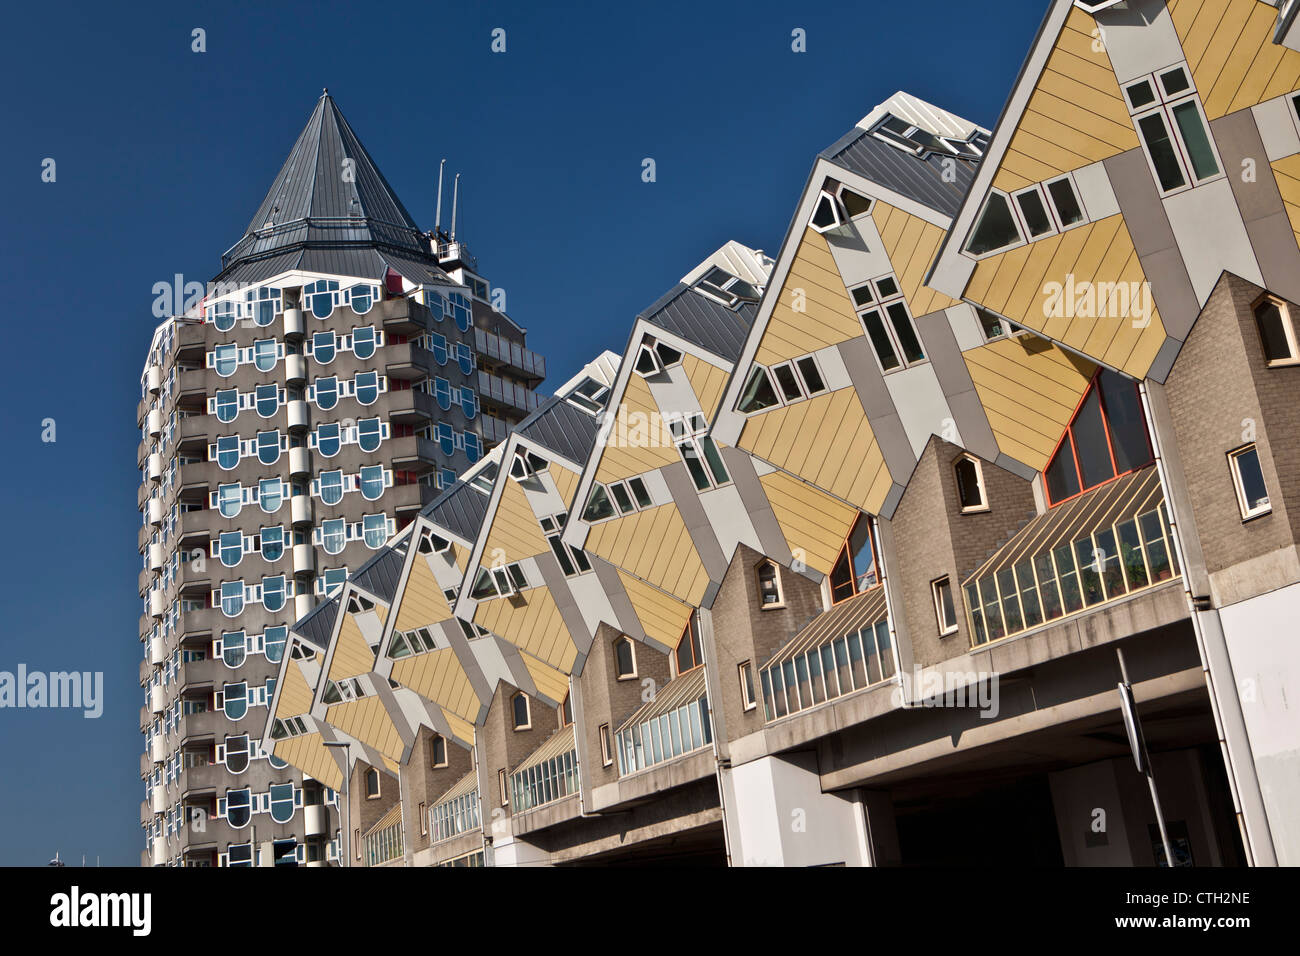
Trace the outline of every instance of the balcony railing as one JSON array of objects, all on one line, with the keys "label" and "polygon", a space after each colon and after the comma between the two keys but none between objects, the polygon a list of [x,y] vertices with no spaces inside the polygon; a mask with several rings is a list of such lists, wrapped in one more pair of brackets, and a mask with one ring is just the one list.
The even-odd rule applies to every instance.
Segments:
[{"label": "balcony railing", "polygon": [[479,828],[481,824],[479,808],[479,795],[476,771],[470,771],[448,791],[428,810],[430,837],[431,842],[436,843]]},{"label": "balcony railing", "polygon": [[892,678],[896,669],[890,639],[884,588],[878,585],[837,605],[814,620],[781,649],[761,670],[761,683],[765,707],[765,719],[771,721],[802,711]]},{"label": "balcony railing", "polygon": [[475,347],[479,353],[510,367],[528,376],[544,380],[546,374],[546,363],[544,357],[516,343],[490,332],[475,328]]},{"label": "balcony railing", "polygon": [[533,411],[540,405],[541,399],[536,392],[523,386],[487,372],[480,370],[478,376],[480,398],[488,398],[498,403],[526,413]]},{"label": "balcony railing", "polygon": [[963,582],[967,618],[975,646],[998,640],[1162,584],[1181,575],[1170,534],[1163,492],[1156,467],[1149,466],[1069,501],[1032,520]]},{"label": "balcony railing", "polygon": [[578,767],[575,742],[574,728],[571,724],[559,730],[521,764],[511,776],[511,805],[516,814],[557,801],[576,792],[578,787]]},{"label": "balcony railing", "polygon": [[620,776],[627,775],[670,760],[710,745],[713,739],[703,668],[699,667],[672,681],[661,690],[654,700],[641,707],[616,732],[617,756]]}]

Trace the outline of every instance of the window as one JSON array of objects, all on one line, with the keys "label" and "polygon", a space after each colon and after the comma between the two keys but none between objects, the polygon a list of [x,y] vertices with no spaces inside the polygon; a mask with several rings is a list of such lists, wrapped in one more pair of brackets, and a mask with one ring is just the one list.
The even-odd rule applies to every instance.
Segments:
[{"label": "window", "polygon": [[567,517],[567,513],[560,513],[559,515],[540,518],[540,524],[565,577],[572,577],[591,570],[591,566],[584,552],[580,549],[574,548],[562,541],[561,532]]},{"label": "window", "polygon": [[315,402],[320,410],[331,410],[337,405],[339,394],[339,388],[337,376],[316,379],[313,384],[313,393]]},{"label": "window", "polygon": [[255,409],[260,417],[271,418],[275,413],[280,404],[280,388],[273,384],[257,385],[254,392]]},{"label": "window", "polygon": [[274,513],[279,508],[284,496],[284,489],[282,479],[274,478],[272,479],[264,479],[259,482],[258,497],[260,507],[266,513]]},{"label": "window", "polygon": [[617,680],[625,680],[632,679],[637,676],[634,644],[628,637],[619,637],[614,642],[615,671]]},{"label": "window", "polygon": [[978,256],[1007,248],[1023,241],[1019,226],[1006,195],[995,191],[990,193],[966,247],[966,252]]},{"label": "window", "polygon": [[697,489],[703,491],[729,484],[730,478],[714,441],[706,435],[707,422],[701,414],[695,414],[683,419],[671,419],[668,424],[678,450]]},{"label": "window", "polygon": [[237,389],[217,390],[215,396],[214,409],[216,416],[221,423],[228,423],[234,421],[238,414],[239,408],[239,394]]},{"label": "window", "polygon": [[737,406],[739,410],[747,414],[763,410],[778,404],[788,405],[825,392],[827,387],[815,357],[811,354],[767,368],[755,365],[748,378]]},{"label": "window", "polygon": [[761,295],[753,285],[718,267],[713,267],[695,283],[695,287],[733,309],[741,302],[757,302]]},{"label": "window", "polygon": [[369,453],[377,450],[384,436],[384,425],[378,417],[359,420],[357,424],[357,442],[361,450]]},{"label": "window", "polygon": [[703,664],[702,651],[696,614],[692,613],[686,628],[681,637],[675,652],[676,673],[680,675]]},{"label": "window", "polygon": [[925,360],[925,354],[915,330],[901,290],[895,277],[888,275],[850,290],[861,322],[875,353],[882,372],[887,372]]},{"label": "window", "polygon": [[614,506],[605,488],[599,484],[594,484],[587,503],[582,515],[584,521],[591,522],[600,521],[615,515]]},{"label": "window", "polygon": [[376,329],[372,326],[354,328],[352,334],[352,352],[358,359],[368,359],[374,355],[377,342]]},{"label": "window", "polygon": [[439,734],[435,734],[430,738],[429,754],[430,766],[434,768],[446,767],[448,763],[446,738]]},{"label": "window", "polygon": [[509,806],[509,791],[507,773],[505,769],[498,769],[498,778],[499,800],[501,806]]},{"label": "window", "polygon": [[830,584],[832,603],[837,603],[864,591],[878,583],[873,537],[870,520],[866,515],[860,514],[853,527],[831,572]]},{"label": "window", "polygon": [[389,530],[387,515],[382,514],[362,516],[362,531],[363,539],[368,548],[376,550],[383,546],[387,538]]},{"label": "window", "polygon": [[321,472],[318,481],[319,496],[325,505],[334,505],[340,502],[344,493],[344,477],[341,470],[326,472]]},{"label": "window", "polygon": [[218,485],[217,496],[217,505],[220,515],[227,518],[237,517],[242,507],[243,501],[242,487],[238,484]]},{"label": "window", "polygon": [[1141,402],[1136,383],[1110,370],[1102,369],[1094,380],[1044,472],[1044,476],[1049,503],[1055,505],[1117,477],[1149,464],[1152,460]]},{"label": "window", "polygon": [[605,409],[609,396],[609,387],[589,377],[584,377],[565,397],[571,402],[593,414],[598,414]]},{"label": "window", "polygon": [[667,369],[680,363],[682,359],[682,352],[663,342],[659,342],[647,335],[642,341],[634,367],[635,371],[643,377],[649,377],[663,372]]},{"label": "window", "polygon": [[283,556],[285,547],[285,537],[284,528],[279,526],[262,527],[260,534],[261,553],[264,559],[271,562],[277,561]]},{"label": "window", "polygon": [[1270,499],[1264,479],[1256,445],[1251,444],[1228,454],[1242,518],[1248,519],[1269,513],[1272,509]]},{"label": "window", "polygon": [[605,723],[598,726],[598,733],[601,753],[602,765],[607,767],[613,764],[613,759],[609,724]]},{"label": "window", "polygon": [[956,632],[958,627],[950,579],[945,577],[932,582],[932,592],[934,600],[937,621],[940,635],[945,636]]},{"label": "window", "polygon": [[222,659],[226,666],[233,669],[242,666],[246,658],[247,642],[245,632],[241,631],[234,632],[224,632],[221,639]]},{"label": "window", "polygon": [[281,437],[279,431],[260,432],[256,434],[256,439],[257,456],[260,463],[268,466],[276,463],[279,459],[282,447]]},{"label": "window", "polygon": [[1266,294],[1254,304],[1253,311],[1259,331],[1265,359],[1269,367],[1300,364],[1300,353],[1287,303],[1282,299]]},{"label": "window", "polygon": [[954,470],[961,513],[983,512],[989,510],[982,474],[982,467],[979,460],[969,455],[963,455],[955,463]]},{"label": "window", "polygon": [[812,228],[821,234],[845,223],[849,217],[837,198],[830,191],[822,190],[816,202],[810,221]]},{"label": "window", "polygon": [[254,364],[258,371],[269,372],[274,368],[278,354],[278,349],[276,341],[271,339],[253,341],[253,354]]},{"label": "window", "polygon": [[738,673],[743,709],[748,712],[756,707],[756,699],[752,665],[752,661],[743,661],[738,666]]},{"label": "window", "polygon": [[973,133],[969,140],[959,140],[954,137],[938,135],[891,114],[887,114],[872,130],[876,137],[895,147],[924,159],[931,153],[940,153],[965,159],[976,159],[983,155],[981,145],[977,140],[978,133]]},{"label": "window", "polygon": [[382,466],[378,465],[361,467],[359,475],[359,486],[363,497],[369,500],[376,500],[381,496],[388,481],[387,476]]},{"label": "window", "polygon": [[548,464],[546,460],[537,455],[523,449],[516,449],[510,469],[510,476],[520,482],[536,477],[547,470]]},{"label": "window", "polygon": [[760,563],[757,567],[757,576],[760,605],[761,609],[770,609],[779,608],[784,606],[780,573],[780,569],[776,563],[769,559]]},{"label": "window", "polygon": [[228,790],[225,800],[219,802],[224,803],[226,821],[234,828],[240,829],[248,825],[251,819],[251,791],[248,787],[240,790]]},{"label": "window", "polygon": [[381,383],[377,371],[358,372],[354,380],[355,396],[358,402],[363,405],[369,405],[375,402],[381,390]]},{"label": "window", "polygon": [[364,789],[366,799],[374,799],[379,798],[381,794],[380,785],[380,777],[378,771],[373,768],[367,768],[364,777]]},{"label": "window", "polygon": [[332,555],[340,553],[344,548],[346,540],[346,521],[342,518],[325,520],[321,525],[321,539],[323,548],[327,553]]},{"label": "window", "polygon": [[1134,123],[1145,148],[1150,167],[1162,193],[1167,194],[1193,186],[1219,175],[1220,171],[1217,154],[1209,134],[1201,104],[1186,67],[1181,65],[1149,75],[1126,86],[1125,92]]},{"label": "window", "polygon": [[565,697],[558,710],[558,721],[561,728],[569,726],[573,723],[573,716],[571,698],[571,693],[566,693]]},{"label": "window", "polygon": [[311,353],[316,362],[323,365],[330,364],[337,354],[337,344],[334,330],[315,332],[312,337],[310,348]]},{"label": "window", "polygon": [[216,345],[213,355],[213,366],[219,375],[226,378],[234,373],[238,364],[238,347],[232,343]]},{"label": "window", "polygon": [[514,695],[511,702],[513,725],[514,730],[519,731],[531,729],[530,703],[525,693],[519,692]]},{"label": "window", "polygon": [[323,423],[317,426],[314,437],[317,451],[324,457],[334,457],[341,450],[341,442],[340,423]]},{"label": "window", "polygon": [[289,822],[293,817],[296,799],[295,788],[291,782],[283,784],[271,784],[269,788],[269,810],[271,818],[274,822],[282,824]]}]

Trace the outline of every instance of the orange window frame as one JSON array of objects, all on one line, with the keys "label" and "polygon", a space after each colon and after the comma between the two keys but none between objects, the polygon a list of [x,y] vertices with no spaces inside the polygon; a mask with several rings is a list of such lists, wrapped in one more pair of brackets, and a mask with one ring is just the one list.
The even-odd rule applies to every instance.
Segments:
[{"label": "orange window frame", "polygon": [[[1136,471],[1151,464],[1155,458],[1150,436],[1144,422],[1143,433],[1149,458],[1142,465],[1122,472],[1118,470],[1110,422],[1110,416],[1104,394],[1100,388],[1100,380],[1103,369],[1099,367],[1093,376],[1075,408],[1062,436],[1049,456],[1046,466],[1040,473],[1043,477],[1043,492],[1049,508],[1053,508]],[[1078,450],[1073,436],[1074,426],[1082,409],[1094,391],[1096,392],[1112,470],[1112,477],[1090,486],[1085,486],[1079,460]],[[1080,487],[1078,492],[1058,500],[1052,499],[1046,478],[1047,471],[1066,442],[1069,442],[1076,478]],[[1132,382],[1133,389],[1137,390],[1137,382]]]}]

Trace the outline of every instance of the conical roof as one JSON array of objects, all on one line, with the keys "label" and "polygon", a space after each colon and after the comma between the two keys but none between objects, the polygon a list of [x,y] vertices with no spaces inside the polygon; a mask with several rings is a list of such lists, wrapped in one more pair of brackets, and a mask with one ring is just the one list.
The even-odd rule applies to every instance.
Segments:
[{"label": "conical roof", "polygon": [[324,91],[276,177],[248,225],[245,236],[224,255],[220,280],[254,282],[293,269],[380,279],[389,265],[415,282],[447,282],[447,277],[437,266],[424,236],[340,111],[332,96]]}]

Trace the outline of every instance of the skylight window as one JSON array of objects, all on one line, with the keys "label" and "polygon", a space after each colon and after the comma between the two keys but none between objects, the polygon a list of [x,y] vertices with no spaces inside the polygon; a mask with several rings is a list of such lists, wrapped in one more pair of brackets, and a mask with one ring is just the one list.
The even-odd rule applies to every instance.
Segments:
[{"label": "skylight window", "polygon": [[876,137],[898,148],[924,159],[934,152],[965,159],[977,159],[983,155],[975,134],[966,140],[938,135],[891,114],[885,116],[872,131]]},{"label": "skylight window", "polygon": [[590,377],[586,377],[565,396],[570,402],[593,414],[598,414],[604,410],[609,396],[609,387]]},{"label": "skylight window", "polygon": [[734,308],[741,302],[757,302],[760,297],[759,291],[751,284],[715,266],[696,282],[695,288],[721,301],[729,307]]}]

